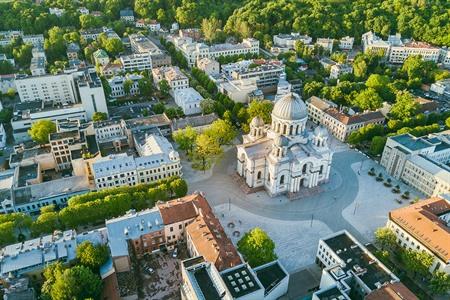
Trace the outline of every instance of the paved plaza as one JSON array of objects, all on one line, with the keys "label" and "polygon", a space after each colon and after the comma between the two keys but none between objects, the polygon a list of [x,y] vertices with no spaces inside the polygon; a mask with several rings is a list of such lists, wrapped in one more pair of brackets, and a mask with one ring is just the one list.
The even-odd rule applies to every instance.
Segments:
[{"label": "paved plaza", "polygon": [[[227,226],[228,222],[237,220],[242,222],[239,231],[244,232],[251,228],[259,226],[268,232],[277,245],[277,253],[287,269],[291,272],[314,262],[314,257],[319,239],[332,232],[346,229],[364,244],[373,240],[373,230],[385,224],[389,210],[409,204],[407,200],[400,204],[394,200],[400,198],[400,194],[394,194],[380,182],[376,182],[367,172],[373,165],[376,169],[376,173],[383,172],[383,168],[363,154],[355,150],[349,149],[345,144],[333,139],[330,143],[335,150],[329,182],[320,186],[320,191],[296,200],[290,200],[285,196],[271,197],[264,191],[251,194],[246,194],[242,192],[234,178],[236,162],[236,151],[234,147],[229,147],[210,172],[205,173],[186,169],[184,178],[188,181],[190,192],[202,191],[217,214],[229,236],[236,242],[239,238],[233,237]],[[400,184],[402,192],[410,190],[412,200],[417,194],[407,188],[404,184]],[[309,226],[313,219],[313,227]],[[398,183],[393,181],[394,186]],[[355,202],[357,206],[355,211]]]},{"label": "paved plaza", "polygon": [[231,239],[235,245],[244,234],[255,227],[261,227],[273,239],[276,245],[275,252],[282,263],[286,268],[288,272],[292,272],[298,269],[310,265],[314,260],[317,249],[317,241],[323,236],[333,233],[323,222],[315,220],[309,221],[286,221],[259,216],[244,210],[232,204],[222,204],[214,207],[215,212],[227,234]]}]

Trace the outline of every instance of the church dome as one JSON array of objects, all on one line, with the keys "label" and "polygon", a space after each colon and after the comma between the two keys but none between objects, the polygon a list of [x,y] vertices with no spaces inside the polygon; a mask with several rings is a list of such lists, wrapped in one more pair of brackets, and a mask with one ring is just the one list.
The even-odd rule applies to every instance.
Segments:
[{"label": "church dome", "polygon": [[299,120],[303,119],[307,117],[307,109],[305,104],[298,94],[294,93],[289,93],[285,95],[275,103],[272,113],[275,117],[285,120]]},{"label": "church dome", "polygon": [[250,126],[255,127],[260,127],[265,125],[264,121],[263,120],[260,116],[257,116],[253,118],[250,124]]},{"label": "church dome", "polygon": [[318,137],[327,137],[329,136],[328,131],[325,127],[321,126],[317,126],[314,130],[314,135]]},{"label": "church dome", "polygon": [[289,144],[289,139],[286,137],[282,135],[277,136],[274,140],[274,144],[279,147],[281,147],[288,146]]}]

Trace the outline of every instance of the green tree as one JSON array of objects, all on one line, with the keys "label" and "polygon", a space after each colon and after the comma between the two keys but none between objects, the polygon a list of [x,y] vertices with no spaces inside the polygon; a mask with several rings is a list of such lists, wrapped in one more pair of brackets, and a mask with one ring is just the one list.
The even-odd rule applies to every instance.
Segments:
[{"label": "green tree", "polygon": [[13,74],[14,72],[14,68],[13,66],[10,62],[6,60],[2,60],[1,62],[0,60],[0,75]]},{"label": "green tree", "polygon": [[180,178],[171,181],[170,184],[170,189],[172,193],[172,195],[176,197],[177,198],[183,197],[187,194],[188,190],[188,186],[186,181]]},{"label": "green tree", "polygon": [[382,107],[382,100],[381,98],[375,90],[371,88],[369,88],[362,91],[356,96],[354,100],[354,104],[363,110],[369,110],[373,111],[381,107]]},{"label": "green tree", "polygon": [[386,143],[387,139],[386,137],[378,136],[374,136],[372,139],[369,150],[370,154],[374,155],[374,156],[382,154],[384,147]]},{"label": "green tree", "polygon": [[268,100],[259,101],[255,100],[253,100],[249,105],[247,110],[248,116],[248,122],[250,122],[254,117],[258,116],[262,118],[266,124],[272,123],[271,122],[271,114],[273,107],[273,102]]},{"label": "green tree", "polygon": [[450,275],[442,271],[435,271],[432,276],[429,283],[429,288],[432,293],[436,295],[445,294],[449,292],[450,290]]},{"label": "green tree", "polygon": [[67,300],[74,299],[98,299],[101,293],[102,287],[102,282],[99,276],[95,274],[88,268],[84,266],[76,266],[64,270],[63,271],[61,265],[51,272],[49,271],[44,271],[44,276],[47,275],[46,280],[43,286],[42,291],[44,295],[53,299]]},{"label": "green tree", "polygon": [[376,243],[380,246],[382,250],[389,249],[394,250],[397,245],[396,241],[396,237],[392,230],[386,227],[379,227],[375,232],[375,239]]},{"label": "green tree", "polygon": [[9,88],[6,93],[6,97],[7,96],[11,99],[13,99],[14,98],[16,94],[16,90],[12,88]]},{"label": "green tree", "polygon": [[209,114],[215,112],[216,106],[216,101],[215,101],[212,99],[209,98],[201,100],[200,104],[200,108],[201,108],[203,114]]},{"label": "green tree", "polygon": [[90,241],[85,241],[77,246],[76,253],[76,257],[81,264],[92,269],[93,271],[97,271],[108,259],[109,255],[108,249],[106,245],[95,245]]},{"label": "green tree", "polygon": [[445,120],[445,124],[447,128],[450,128],[450,117],[449,117]]},{"label": "green tree", "polygon": [[205,134],[214,139],[215,139],[220,146],[228,144],[230,144],[232,141],[236,136],[236,132],[231,123],[228,121],[221,119],[219,119],[215,121],[204,131],[204,135]]},{"label": "green tree", "polygon": [[15,226],[14,222],[10,221],[6,222],[0,223],[0,246],[5,246],[13,243],[16,241],[15,234]]},{"label": "green tree", "polygon": [[277,259],[277,255],[275,253],[275,244],[267,234],[261,228],[257,227],[245,233],[243,237],[237,242],[238,251],[243,255],[245,259],[252,267],[256,267],[267,263],[273,261]]},{"label": "green tree", "polygon": [[103,112],[95,112],[92,117],[92,120],[95,122],[107,120],[107,114]]},{"label": "green tree", "polygon": [[184,129],[180,129],[174,132],[173,132],[172,136],[174,140],[177,144],[180,149],[186,151],[188,154],[192,152],[194,148],[195,143],[198,133],[190,126],[188,126]]},{"label": "green tree", "polygon": [[434,260],[433,256],[424,251],[417,251],[410,249],[406,249],[401,252],[401,257],[406,269],[410,272],[416,277],[418,274],[422,276],[428,276],[429,272],[429,269],[432,265]]},{"label": "green tree", "polygon": [[138,81],[138,85],[140,92],[141,96],[151,96],[153,92],[153,86],[151,80],[145,77],[144,77]]},{"label": "green tree", "polygon": [[36,142],[40,144],[44,144],[48,143],[49,139],[49,134],[56,132],[56,125],[50,120],[39,120],[32,124],[31,128],[28,131],[28,133],[32,139]]},{"label": "green tree", "polygon": [[125,94],[128,95],[130,95],[132,84],[133,86],[133,81],[129,79],[126,79],[123,84]]},{"label": "green tree", "polygon": [[222,25],[221,26],[221,21],[216,18],[216,17],[213,16],[208,19],[203,19],[201,25],[201,29],[203,33],[205,40],[211,43],[212,42],[216,39],[218,31],[221,29]]},{"label": "green tree", "polygon": [[168,80],[161,80],[159,83],[159,89],[163,97],[167,97],[169,94],[170,87],[168,82],[166,81]]},{"label": "green tree", "polygon": [[304,99],[307,99],[311,97],[312,96],[319,96],[321,91],[325,85],[324,84],[324,83],[316,81],[311,81],[313,82],[308,82],[304,85],[303,94]]},{"label": "green tree", "polygon": [[364,61],[366,60],[356,60],[353,65],[353,73],[357,78],[362,79],[366,78],[368,70],[368,67],[366,62]]},{"label": "green tree", "polygon": [[399,91],[396,96],[396,101],[392,107],[389,113],[394,119],[403,120],[413,117],[417,112],[419,108],[419,104],[415,101],[413,95],[407,91]]},{"label": "green tree", "polygon": [[104,44],[105,45],[103,45],[106,51],[112,56],[116,56],[125,50],[122,42],[119,38],[108,38]]},{"label": "green tree", "polygon": [[66,43],[63,36],[65,32],[61,28],[57,27],[52,27],[48,32],[48,38],[45,39],[44,44],[44,48],[47,55],[47,58],[50,63],[52,63],[57,60],[64,60],[66,57]]},{"label": "green tree", "polygon": [[21,46],[13,49],[13,55],[16,62],[19,66],[23,67],[27,67],[30,65],[30,61],[32,57],[32,50],[33,46],[30,44],[22,44]]},{"label": "green tree", "polygon": [[196,139],[195,146],[193,154],[194,159],[201,162],[201,169],[206,171],[207,167],[207,163],[213,160],[217,155],[221,154],[222,151],[218,142],[213,138],[205,134],[199,134]]},{"label": "green tree", "polygon": [[368,88],[372,88],[373,89],[378,93],[383,100],[388,101],[392,101],[396,98],[394,94],[389,86],[390,81],[388,76],[384,75],[375,74],[371,74],[368,78],[365,84]]},{"label": "green tree", "polygon": [[163,103],[159,102],[157,103],[153,105],[152,104],[152,109],[155,114],[160,114],[164,113],[165,109],[165,105]]},{"label": "green tree", "polygon": [[61,228],[61,225],[59,221],[59,217],[57,212],[49,212],[41,214],[40,214],[36,221],[33,223],[31,229],[33,236],[38,236],[42,234],[48,234],[53,233],[53,231]]}]

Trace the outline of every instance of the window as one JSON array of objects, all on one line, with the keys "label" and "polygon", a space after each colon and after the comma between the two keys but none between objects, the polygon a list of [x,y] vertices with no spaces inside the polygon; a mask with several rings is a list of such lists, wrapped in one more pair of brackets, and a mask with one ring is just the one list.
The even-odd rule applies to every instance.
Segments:
[{"label": "window", "polygon": [[261,171],[258,171],[257,175],[257,179],[260,180],[262,175]]},{"label": "window", "polygon": [[280,184],[284,184],[285,179],[285,175],[282,175],[280,178]]}]

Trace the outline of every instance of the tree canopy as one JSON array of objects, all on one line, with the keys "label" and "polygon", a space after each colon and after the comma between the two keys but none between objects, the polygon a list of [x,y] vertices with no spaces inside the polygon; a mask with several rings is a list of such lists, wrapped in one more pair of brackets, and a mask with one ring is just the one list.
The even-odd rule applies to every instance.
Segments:
[{"label": "tree canopy", "polygon": [[261,228],[257,227],[245,233],[243,237],[237,242],[238,251],[243,255],[245,259],[252,267],[256,267],[272,261],[277,259],[277,255],[275,253],[275,244],[267,234]]},{"label": "tree canopy", "polygon": [[28,131],[28,133],[32,139],[36,142],[40,144],[45,144],[49,142],[49,134],[56,132],[56,125],[50,120],[39,120],[32,124],[31,128]]},{"label": "tree canopy", "polygon": [[105,263],[108,259],[109,255],[108,249],[106,245],[97,245],[91,244],[93,243],[89,241],[85,241],[77,246],[76,253],[76,257],[81,264],[92,269],[93,271],[97,271],[99,267]]}]

